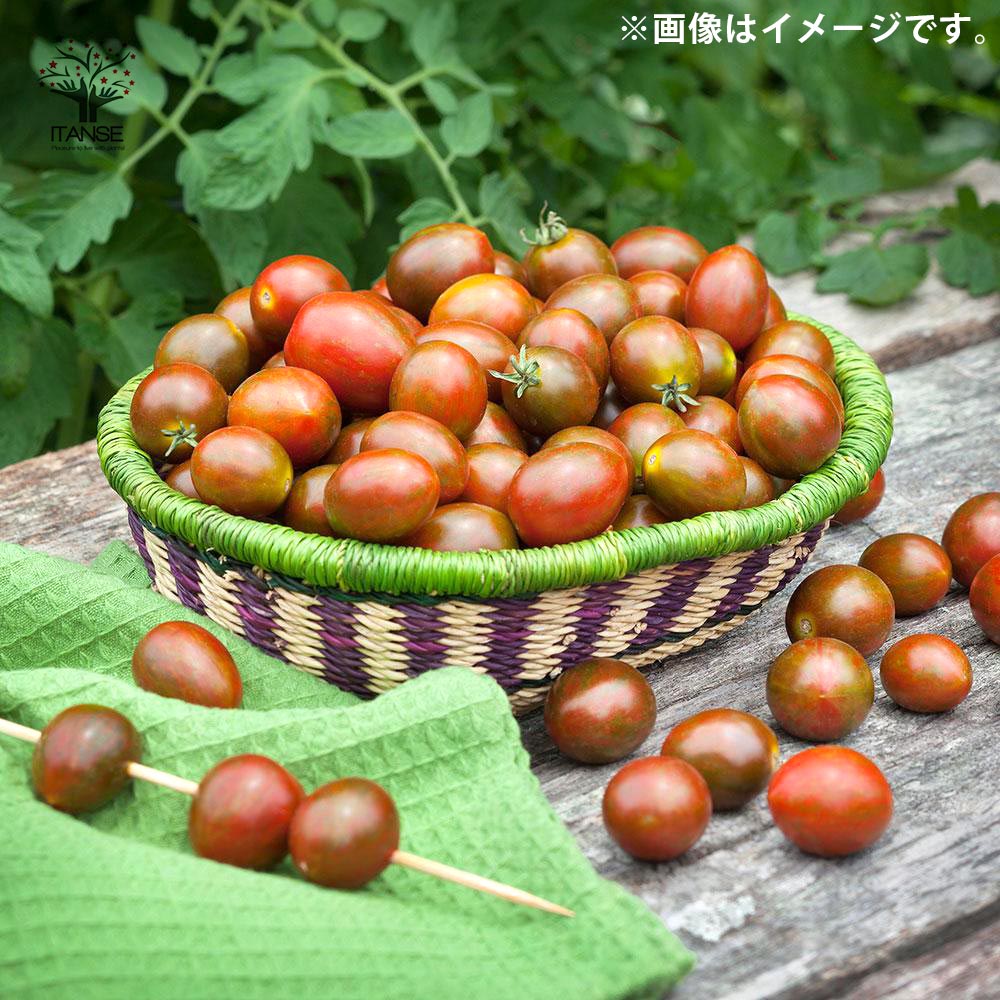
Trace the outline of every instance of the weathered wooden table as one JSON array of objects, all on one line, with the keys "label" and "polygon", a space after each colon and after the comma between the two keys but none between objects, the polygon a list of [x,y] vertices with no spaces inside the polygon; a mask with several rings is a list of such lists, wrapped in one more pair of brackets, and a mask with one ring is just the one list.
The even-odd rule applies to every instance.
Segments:
[{"label": "weathered wooden table", "polygon": [[[956,711],[942,716],[919,716],[897,709],[880,690],[868,721],[845,742],[878,761],[892,784],[896,805],[894,824],[875,848],[852,858],[832,862],[804,856],[788,844],[772,824],[763,797],[741,812],[714,817],[704,838],[678,862],[654,866],[632,862],[609,841],[600,819],[600,795],[614,769],[575,766],[552,751],[537,714],[524,721],[524,737],[543,789],[598,870],[636,892],[700,956],[697,969],[676,991],[677,1000],[728,998],[986,998],[1000,994],[1000,649],[987,641],[970,616],[966,593],[955,590],[932,614],[897,623],[891,640],[919,631],[942,632],[967,649],[976,675],[972,694]],[[809,567],[856,561],[865,545],[880,534],[910,530],[938,538],[951,511],[971,494],[1000,489],[1000,296],[973,299],[932,276],[912,299],[885,311],[864,311],[839,296],[816,296],[811,275],[776,282],[786,302],[843,330],[872,352],[888,372],[896,410],[896,434],[887,464],[887,498],[868,521],[829,532]],[[124,506],[103,482],[93,442],[0,471],[0,538],[79,561],[89,561],[110,540],[128,538]],[[782,624],[787,591],[726,638],[668,663],[651,674],[659,705],[659,723],[642,751],[655,754],[667,729],[685,716],[710,707],[731,706],[769,717],[763,689],[767,666],[787,642]],[[937,188],[873,201],[870,214],[950,200],[956,182],[972,183],[985,201],[1000,193],[1000,168],[981,162]],[[781,736],[783,758],[806,745]]]}]

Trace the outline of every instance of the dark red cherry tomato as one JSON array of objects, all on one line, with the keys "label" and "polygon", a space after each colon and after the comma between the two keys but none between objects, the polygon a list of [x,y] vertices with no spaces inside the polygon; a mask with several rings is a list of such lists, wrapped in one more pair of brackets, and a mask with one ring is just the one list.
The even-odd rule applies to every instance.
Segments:
[{"label": "dark red cherry tomato", "polygon": [[727,340],[710,330],[695,327],[688,329],[689,334],[693,337],[698,345],[703,361],[703,368],[700,391],[704,395],[726,397],[736,383],[737,378],[738,362],[732,347]]},{"label": "dark red cherry tomato", "polygon": [[495,402],[501,401],[501,381],[490,373],[490,369],[503,370],[512,354],[516,353],[516,348],[512,340],[492,327],[475,321],[454,320],[430,325],[417,335],[418,345],[433,341],[445,341],[462,347],[476,358],[485,374],[489,398]]},{"label": "dark red cherry tomato", "polygon": [[554,434],[545,441],[540,450],[558,447],[568,444],[580,442],[587,442],[608,448],[618,454],[631,466],[632,458],[631,453],[622,441],[617,437],[609,432],[593,426],[577,426],[564,429]]},{"label": "dark red cherry tomato", "polygon": [[503,251],[494,251],[495,260],[494,273],[511,278],[527,288],[528,284],[527,273],[522,263]]},{"label": "dark red cherry tomato", "polygon": [[656,270],[666,271],[676,275],[686,282],[690,279],[697,267],[707,255],[707,250],[697,239],[685,232],[664,226],[644,226],[626,233],[613,243],[611,249],[621,277],[628,278],[645,271]]},{"label": "dark red cherry tomato", "polygon": [[659,510],[650,498],[642,494],[635,494],[628,497],[612,525],[612,530],[621,531],[631,528],[643,527],[668,522],[669,518]]},{"label": "dark red cherry tomato", "polygon": [[362,452],[345,460],[328,481],[325,494],[325,509],[331,526],[336,534],[371,542],[391,542],[400,540],[415,531],[431,514],[437,505],[440,493],[439,479],[432,465],[424,457],[399,449],[379,449]]},{"label": "dark red cherry tomato", "polygon": [[251,287],[250,308],[256,326],[267,339],[280,345],[288,333],[302,306],[312,298],[325,293],[350,291],[350,284],[337,267],[320,258],[307,255],[290,255],[275,261],[262,270]]},{"label": "dark red cherry tomato", "polygon": [[661,750],[662,756],[679,758],[694,767],[704,779],[710,791],[714,811],[739,809],[765,789],[778,762],[778,743],[774,731],[758,718],[742,711],[723,708],[700,712],[675,725],[668,733]]},{"label": "dark red cherry tomato", "polygon": [[637,291],[641,311],[644,316],[664,316],[682,322],[685,316],[685,306],[687,286],[683,280],[674,274],[664,271],[646,271],[633,276],[628,279]]},{"label": "dark red cherry tomato", "polygon": [[883,657],[880,668],[880,676],[884,690],[896,704],[910,711],[925,713],[945,712],[954,708],[967,697],[973,682],[973,673],[968,657],[955,643],[941,635],[921,633],[905,637],[889,647]]},{"label": "dark red cherry tomato", "polygon": [[585,442],[540,451],[523,464],[514,477],[509,491],[508,512],[522,541],[529,546],[553,545],[593,537],[610,526],[631,490],[633,478],[631,470],[625,460],[609,448]]},{"label": "dark red cherry tomato", "polygon": [[528,454],[509,445],[498,443],[485,443],[470,447],[467,452],[469,468],[469,476],[461,499],[470,503],[486,505],[506,514],[511,481],[518,470],[528,459]]},{"label": "dark red cherry tomato", "polygon": [[326,536],[333,536],[334,532],[326,517],[324,500],[327,483],[337,468],[338,464],[326,464],[316,466],[297,475],[293,481],[290,491],[280,513],[280,520],[286,525],[300,531]]},{"label": "dark red cherry tomato", "polygon": [[155,459],[170,459],[176,463],[190,458],[196,442],[225,425],[228,405],[228,396],[217,380],[204,368],[189,363],[178,363],[156,369],[145,377],[134,392],[130,407],[131,427],[136,440],[142,449]]},{"label": "dark red cherry tomato", "polygon": [[480,322],[493,327],[512,340],[516,340],[521,330],[536,313],[529,292],[515,280],[495,273],[472,275],[448,287],[439,297],[431,310],[429,320],[431,324],[460,320]]},{"label": "dark red cherry tomato", "polygon": [[172,468],[164,478],[165,483],[176,491],[192,499],[199,500],[201,499],[196,490],[191,475],[191,462],[188,460]]},{"label": "dark red cherry tomato", "polygon": [[289,830],[293,815],[304,798],[304,792],[298,781],[282,766],[269,758],[254,754],[243,754],[224,759],[208,771],[201,779],[189,813],[188,834],[193,850],[200,856],[218,862],[248,869],[263,870],[274,867],[287,855]]},{"label": "dark red cherry tomato", "polygon": [[874,700],[874,683],[871,671],[862,655],[851,646],[837,639],[822,637],[801,640],[790,645],[773,661],[767,677],[766,688],[768,704],[779,725],[791,735],[804,740],[822,742],[838,740],[856,730],[868,715]]},{"label": "dark red cherry tomato", "polygon": [[527,452],[527,443],[520,429],[505,409],[495,403],[489,401],[482,419],[473,432],[465,440],[464,445],[469,449],[477,445],[494,443],[507,445],[521,452]]},{"label": "dark red cherry tomato", "polygon": [[832,565],[813,572],[796,588],[786,609],[786,629],[792,642],[807,638],[830,637],[848,643],[864,656],[870,655],[884,643],[892,628],[895,612],[892,594],[880,578],[862,567],[847,565]]},{"label": "dark red cherry tomato", "polygon": [[787,319],[787,313],[783,303],[779,295],[773,288],[769,288],[768,293],[768,304],[763,326],[765,330],[778,323]]},{"label": "dark red cherry tomato", "polygon": [[164,697],[178,699],[192,704],[218,708],[237,708],[241,705],[243,689],[241,677],[235,661],[224,645],[208,631],[197,624],[181,621],[168,621],[155,626],[137,643],[132,658],[132,676],[139,687]]},{"label": "dark red cherry tomato", "polygon": [[425,322],[438,298],[451,286],[465,278],[494,271],[495,257],[488,237],[481,230],[459,223],[445,223],[424,228],[405,241],[393,254],[389,261],[386,275],[387,289],[393,302]]},{"label": "dark red cherry tomato", "polygon": [[823,857],[842,857],[865,849],[879,839],[892,820],[893,796],[889,785],[881,771],[870,759],[851,749],[837,746],[813,747],[793,756],[778,769],[768,788],[768,802],[775,824],[790,841],[805,852]]},{"label": "dark red cherry tomato", "polygon": [[712,813],[712,802],[708,785],[697,769],[677,757],[656,756],[631,761],[616,773],[605,790],[602,806],[603,819],[609,833],[622,849],[635,858],[651,861],[669,861],[681,855],[697,842],[706,828]]},{"label": "dark red cherry tomato", "polygon": [[929,611],[943,599],[951,584],[952,568],[950,560],[941,546],[925,536],[909,533],[898,533],[885,536],[871,543],[864,551],[859,560],[859,565],[873,572],[880,577],[892,593],[897,616],[909,616]]},{"label": "dark red cherry tomato", "polygon": [[286,364],[312,370],[327,381],[341,405],[355,415],[384,412],[388,408],[390,383],[397,366],[416,343],[413,335],[388,307],[349,292],[334,292],[314,297],[300,310],[285,343],[284,351]]},{"label": "dark red cherry tomato", "polygon": [[286,364],[283,351],[279,351],[272,355],[264,364],[262,370],[267,370],[284,367]]},{"label": "dark red cherry tomato", "polygon": [[680,323],[666,317],[646,316],[628,324],[618,333],[611,345],[611,375],[619,392],[631,402],[658,402],[682,411],[699,392],[703,366],[702,357],[696,341]]},{"label": "dark red cherry tomato", "polygon": [[741,351],[753,342],[761,331],[767,310],[769,292],[766,273],[756,256],[742,247],[733,245],[717,250],[704,259],[690,279],[686,303],[686,325],[710,329],[724,337],[736,351]]},{"label": "dark red cherry tomato", "polygon": [[602,764],[619,761],[639,747],[651,732],[656,718],[656,700],[648,681],[638,670],[623,661],[609,658],[593,658],[582,661],[560,674],[548,692],[544,709],[544,721],[547,732],[561,753],[574,760],[585,763]]},{"label": "dark red cherry tomato", "polygon": [[952,515],[945,528],[942,538],[942,544],[952,563],[955,580],[963,587],[969,587],[979,570],[989,559],[1000,553],[1000,492],[988,492],[973,497],[961,504]]},{"label": "dark red cherry tomato", "polygon": [[386,276],[383,275],[376,279],[370,287],[370,290],[381,296],[390,302],[392,301],[391,296],[388,290]]},{"label": "dark red cherry tomato", "polygon": [[418,319],[408,312],[394,305],[385,297],[371,290],[354,291],[357,296],[371,300],[377,305],[389,309],[390,313],[400,321],[404,327],[416,337],[424,328],[423,324]]},{"label": "dark red cherry tomato", "polygon": [[566,308],[575,309],[583,314],[595,324],[610,344],[621,328],[642,316],[637,289],[631,284],[622,278],[606,274],[591,274],[575,278],[559,288],[549,296],[544,305],[545,310]]},{"label": "dark red cherry tomato", "polygon": [[478,425],[484,415],[487,399],[486,376],[478,360],[465,348],[445,341],[432,341],[419,345],[400,362],[392,379],[389,402],[392,410],[422,413],[444,425],[460,439],[467,437]]},{"label": "dark red cherry tomato", "polygon": [[338,464],[350,457],[360,452],[362,439],[367,430],[374,421],[375,417],[357,419],[343,427],[334,442],[322,461],[327,464]]},{"label": "dark red cherry tomato", "polygon": [[110,708],[91,704],[79,704],[66,709],[54,717],[44,728],[34,750],[32,760],[32,778],[36,794],[47,804],[61,811],[73,814],[91,812],[108,803],[122,791],[130,779],[125,766],[130,762],[142,762],[142,739],[127,717]]},{"label": "dark red cherry tomato", "polygon": [[487,550],[502,550],[519,548],[519,542],[512,523],[505,513],[493,507],[473,502],[461,502],[441,505],[431,515],[415,532],[406,538],[403,544],[438,551],[473,552]]},{"label": "dark red cherry tomato", "polygon": [[835,376],[836,363],[832,347],[827,337],[815,325],[795,320],[785,320],[779,322],[762,332],[750,346],[744,359],[748,367],[765,357],[776,355],[789,355],[803,358],[818,366],[831,378]]},{"label": "dark red cherry tomato", "polygon": [[641,479],[643,461],[647,452],[654,443],[667,434],[686,429],[683,421],[677,412],[658,403],[640,403],[623,410],[608,427],[608,431],[622,441],[632,456],[635,477]]},{"label": "dark red cherry tomato", "polygon": [[839,421],[842,427],[845,419],[845,412],[842,398],[835,383],[821,368],[808,360],[790,355],[770,355],[757,361],[748,367],[741,376],[736,390],[733,404],[737,409],[750,386],[761,379],[773,375],[789,375],[802,379],[824,393],[833,405],[838,415]]},{"label": "dark red cherry tomato", "polygon": [[614,384],[610,382],[599,403],[597,411],[591,424],[602,429],[609,429],[614,420],[630,405],[618,392]]},{"label": "dark red cherry tomato", "polygon": [[603,335],[591,321],[575,309],[553,309],[544,311],[530,321],[521,332],[517,343],[530,348],[546,346],[561,348],[577,355],[591,368],[599,388],[603,392],[608,382],[610,363],[608,347]]},{"label": "dark red cherry tomato", "polygon": [[969,591],[970,606],[974,619],[990,640],[1000,645],[1000,556],[994,556],[981,567],[975,577]]},{"label": "dark red cherry tomato", "polygon": [[848,524],[866,517],[878,507],[884,495],[885,489],[885,479],[883,469],[879,468],[863,493],[846,502],[833,517],[833,522],[842,525]]},{"label": "dark red cherry tomato", "polygon": [[838,448],[842,432],[839,414],[827,395],[808,382],[795,376],[778,374],[765,377],[753,382],[744,394],[738,410],[739,431],[745,452],[770,473],[785,478],[796,478],[818,469]]},{"label": "dark red cherry tomato", "polygon": [[774,481],[759,464],[747,457],[741,455],[739,456],[746,478],[746,488],[740,509],[747,509],[759,506],[774,499],[777,495]]},{"label": "dark red cherry tomato", "polygon": [[232,392],[246,377],[249,370],[249,350],[245,335],[233,322],[214,312],[187,317],[176,324],[165,333],[157,348],[154,360],[154,369],[177,363],[188,363],[197,365],[212,373],[227,392]]},{"label": "dark red cherry tomato", "polygon": [[243,332],[249,351],[249,371],[253,372],[261,369],[274,349],[254,323],[250,306],[250,295],[252,289],[248,286],[237,289],[222,299],[214,309],[215,313],[229,320]]},{"label": "dark red cherry tomato", "polygon": [[695,396],[695,405],[687,406],[680,418],[688,428],[703,430],[718,437],[738,453],[743,450],[739,433],[737,411],[721,398],[705,395]]},{"label": "dark red cherry tomato", "polygon": [[363,778],[349,777],[322,786],[303,800],[296,810],[289,830],[289,846],[295,866],[307,880],[324,886],[343,889],[359,888],[379,875],[390,862],[399,845],[400,829],[399,816],[392,798],[380,785]]},{"label": "dark red cherry tomato", "polygon": [[543,300],[568,281],[587,274],[601,273],[617,275],[617,266],[609,248],[597,237],[586,231],[568,227],[556,213],[543,209],[531,246],[523,258],[523,264],[528,277],[528,285],[534,295]]},{"label": "dark red cherry tomato", "polygon": [[228,423],[232,426],[254,427],[267,433],[280,443],[298,469],[319,462],[331,448],[341,429],[341,410],[334,393],[322,378],[308,370],[289,366],[261,371],[247,379],[231,397],[228,413]]},{"label": "dark red cherry tomato", "polygon": [[737,454],[719,438],[704,431],[686,429],[662,436],[648,449],[643,462],[643,480],[646,493],[669,518],[678,520],[714,511],[739,509],[747,487],[745,472]]},{"label": "dark red cherry tomato", "polygon": [[417,412],[393,411],[375,419],[364,435],[361,444],[361,453],[378,449],[400,449],[421,456],[431,464],[439,480],[441,503],[450,503],[462,494],[469,476],[469,466],[466,452],[458,438],[440,422]]},{"label": "dark red cherry tomato", "polygon": [[293,477],[292,463],[285,449],[270,435],[254,427],[235,426],[220,428],[200,441],[192,456],[192,478],[196,489],[204,502],[216,505],[229,513],[252,518],[265,517],[275,512],[284,502],[290,490]]}]

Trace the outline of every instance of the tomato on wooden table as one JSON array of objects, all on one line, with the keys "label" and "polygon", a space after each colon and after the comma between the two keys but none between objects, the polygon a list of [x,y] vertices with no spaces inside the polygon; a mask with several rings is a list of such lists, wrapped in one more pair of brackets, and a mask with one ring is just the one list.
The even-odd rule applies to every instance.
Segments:
[{"label": "tomato on wooden table", "polygon": [[844,504],[832,519],[835,524],[845,525],[863,519],[873,512],[880,504],[885,492],[885,478],[883,469],[879,468],[864,491]]},{"label": "tomato on wooden table", "polygon": [[952,569],[950,560],[942,547],[925,536],[911,533],[898,533],[882,537],[868,545],[859,559],[859,565],[873,572],[881,578],[892,594],[897,616],[911,616],[931,610],[945,597],[951,583]]},{"label": "tomato on wooden table", "polygon": [[618,515],[612,525],[612,530],[617,531],[669,522],[669,518],[657,507],[649,497],[643,494],[635,494],[627,498]]},{"label": "tomato on wooden table", "polygon": [[587,317],[575,309],[551,309],[543,312],[528,322],[518,338],[518,346],[535,347],[558,347],[575,354],[589,366],[597,382],[599,389],[602,393],[609,382],[610,358],[607,343],[603,335]]},{"label": "tomato on wooden table", "polygon": [[247,343],[249,354],[249,372],[258,371],[273,353],[273,347],[257,327],[253,319],[250,304],[251,287],[247,286],[235,290],[221,300],[213,311],[236,325],[243,333]]},{"label": "tomato on wooden table", "polygon": [[608,431],[622,441],[632,456],[635,476],[641,479],[645,455],[652,445],[666,434],[686,429],[684,423],[677,412],[658,403],[638,403],[623,410],[608,427]]},{"label": "tomato on wooden table", "polygon": [[476,445],[494,443],[503,444],[522,452],[526,452],[528,446],[521,430],[507,411],[495,403],[489,401],[482,419],[475,429],[465,440],[464,444],[469,450]]},{"label": "tomato on wooden table", "polygon": [[362,439],[367,430],[374,421],[374,416],[355,420],[348,424],[344,425],[327,454],[323,457],[323,464],[339,464],[349,457],[360,452]]},{"label": "tomato on wooden table", "polygon": [[290,255],[275,261],[262,270],[251,287],[250,306],[255,325],[265,338],[280,345],[287,335],[302,306],[312,298],[324,293],[350,291],[350,286],[344,275],[332,264],[318,257],[307,255]]},{"label": "tomato on wooden table", "polygon": [[571,228],[553,211],[546,212],[546,206],[542,210],[534,237],[525,239],[531,244],[522,261],[528,280],[528,285],[534,295],[543,300],[567,282],[580,276],[597,273],[617,275],[617,266],[610,250],[599,238],[584,230]]},{"label": "tomato on wooden table", "polygon": [[650,225],[637,228],[618,238],[610,247],[617,264],[619,273],[624,279],[649,270],[667,271],[688,282],[698,266],[709,255],[704,246],[694,237],[680,230],[663,226]]},{"label": "tomato on wooden table", "polygon": [[696,341],[680,323],[665,317],[647,316],[627,324],[618,334],[610,346],[611,376],[619,392],[630,402],[658,402],[682,411],[699,392],[703,368],[702,356]]},{"label": "tomato on wooden table", "polygon": [[180,321],[165,333],[155,352],[154,365],[156,369],[177,363],[195,364],[209,371],[220,383],[227,392],[232,392],[247,376],[249,369],[249,350],[246,337],[235,324],[221,315],[212,313],[190,316]]},{"label": "tomato on wooden table", "polygon": [[981,567],[994,556],[1000,553],[1000,492],[989,492],[972,497],[961,504],[952,515],[945,528],[942,538],[942,544],[952,562],[954,578],[961,586],[969,587]]},{"label": "tomato on wooden table", "polygon": [[696,327],[688,328],[689,334],[695,339],[702,357],[703,367],[700,391],[705,395],[724,397],[732,390],[737,380],[738,362],[735,352],[727,340],[710,330]]},{"label": "tomato on wooden table", "polygon": [[969,593],[970,606],[974,619],[986,635],[992,642],[1000,644],[1000,555],[991,558],[978,571],[972,583]]},{"label": "tomato on wooden table", "polygon": [[501,381],[489,373],[491,369],[503,370],[512,355],[516,353],[515,344],[510,338],[484,323],[474,321],[454,320],[428,325],[417,336],[418,345],[433,341],[443,341],[458,345],[473,355],[479,363],[486,378],[489,399],[498,403],[501,399]]},{"label": "tomato on wooden table", "polygon": [[973,673],[968,657],[955,643],[941,635],[922,633],[904,637],[889,647],[883,657],[880,667],[880,676],[884,690],[894,702],[907,710],[923,713],[936,713],[952,710],[965,699],[972,687]]},{"label": "tomato on wooden table", "polygon": [[513,525],[505,513],[493,507],[473,502],[460,502],[440,505],[418,529],[404,540],[403,544],[432,550],[470,552],[519,548],[519,541]]},{"label": "tomato on wooden table", "polygon": [[637,291],[641,311],[644,316],[664,316],[680,322],[684,321],[687,285],[681,278],[669,272],[652,270],[638,273],[628,279]]},{"label": "tomato on wooden table", "polygon": [[748,509],[756,507],[775,499],[777,494],[774,481],[759,464],[746,456],[740,455],[739,459],[743,467],[746,478],[746,487],[740,509]]},{"label": "tomato on wooden table", "polygon": [[322,464],[304,471],[295,477],[288,495],[279,515],[282,523],[297,530],[324,536],[333,536],[334,532],[328,521],[325,511],[325,490],[330,478],[337,469],[338,464]]},{"label": "tomato on wooden table", "polygon": [[833,405],[842,427],[845,420],[845,411],[841,395],[834,381],[817,365],[806,359],[789,355],[770,355],[748,366],[740,377],[735,393],[733,404],[737,410],[750,386],[761,379],[773,375],[787,375],[797,377],[807,382],[823,393]]},{"label": "tomato on wooden table", "polygon": [[689,428],[703,430],[717,437],[738,453],[742,451],[742,444],[739,433],[737,412],[731,405],[720,398],[706,395],[697,395],[694,400],[694,405],[687,405],[681,415],[682,422]]},{"label": "tomato on wooden table", "polygon": [[833,349],[828,338],[814,325],[799,320],[783,320],[763,331],[750,346],[745,356],[745,362],[749,366],[765,357],[776,355],[788,355],[800,357],[812,362],[820,368],[831,378],[835,376],[836,364]]},{"label": "tomato on wooden table", "polygon": [[624,326],[642,316],[637,289],[627,281],[614,275],[604,274],[590,274],[575,278],[554,291],[547,299],[544,306],[546,310],[568,308],[581,312],[597,326],[609,344]]},{"label": "tomato on wooden table", "polygon": [[486,505],[506,514],[511,483],[515,474],[528,459],[528,455],[523,451],[502,443],[484,443],[469,447],[467,451],[469,474],[465,488],[460,499],[472,503]]},{"label": "tomato on wooden table", "polygon": [[736,351],[741,351],[753,343],[762,329],[768,305],[769,288],[765,271],[756,256],[742,247],[734,245],[725,247],[710,254],[700,263],[689,281],[686,303],[686,325],[709,329],[724,337]]},{"label": "tomato on wooden table", "polygon": [[514,341],[525,325],[536,314],[530,293],[515,280],[498,274],[489,273],[472,275],[457,282],[442,292],[430,311],[429,324],[460,320],[481,322],[496,329]]}]

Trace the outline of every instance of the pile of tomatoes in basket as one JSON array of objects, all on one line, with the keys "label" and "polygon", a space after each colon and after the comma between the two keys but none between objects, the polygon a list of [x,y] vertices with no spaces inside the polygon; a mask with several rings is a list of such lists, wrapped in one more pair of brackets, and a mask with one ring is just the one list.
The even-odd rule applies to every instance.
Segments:
[{"label": "pile of tomatoes in basket", "polygon": [[834,353],[826,336],[813,324],[789,320],[758,259],[742,246],[728,246],[710,254],[692,235],[659,225],[629,231],[611,246],[545,211],[521,263],[494,248],[481,230],[455,222],[424,228],[398,247],[373,289],[353,291],[335,265],[301,254],[270,263],[251,285],[227,296],[213,313],[184,318],[162,337],[152,371],[134,393],[131,414],[136,441],[156,460],[172,464],[165,479],[175,490],[239,516],[272,520],[316,534],[445,550],[471,551],[566,543],[617,530],[764,504],[834,454],[841,437],[845,410],[834,380]]}]

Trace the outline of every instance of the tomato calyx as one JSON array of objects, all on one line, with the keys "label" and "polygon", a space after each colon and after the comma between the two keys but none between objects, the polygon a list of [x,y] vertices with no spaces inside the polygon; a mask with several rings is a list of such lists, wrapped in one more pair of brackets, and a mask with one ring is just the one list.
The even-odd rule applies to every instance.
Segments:
[{"label": "tomato calyx", "polygon": [[517,398],[521,398],[528,388],[542,384],[539,374],[540,366],[537,360],[527,358],[527,346],[522,344],[519,355],[511,355],[509,362],[514,371],[510,373],[501,372],[491,369],[489,373],[499,379],[509,382],[515,386]]},{"label": "tomato calyx", "polygon": [[539,222],[533,238],[528,236],[524,228],[520,229],[520,234],[525,243],[534,246],[547,246],[555,243],[562,239],[568,232],[568,228],[565,222],[555,211],[549,210],[547,202],[545,201],[539,215]]},{"label": "tomato calyx", "polygon": [[651,384],[653,389],[662,394],[661,403],[665,407],[674,409],[684,414],[689,406],[700,406],[699,402],[688,393],[691,388],[691,384],[687,382],[680,383],[675,374],[669,383]]},{"label": "tomato calyx", "polygon": [[195,423],[185,424],[183,420],[178,419],[178,425],[176,429],[161,429],[161,434],[171,440],[164,457],[169,458],[172,452],[181,445],[188,445],[193,448],[199,442],[196,434],[197,428]]}]

